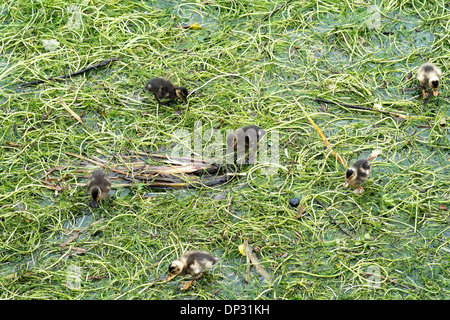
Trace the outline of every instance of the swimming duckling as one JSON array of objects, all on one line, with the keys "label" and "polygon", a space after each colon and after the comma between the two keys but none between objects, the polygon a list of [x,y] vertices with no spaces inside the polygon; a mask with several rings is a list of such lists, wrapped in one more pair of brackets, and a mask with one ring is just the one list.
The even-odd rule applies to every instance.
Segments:
[{"label": "swimming duckling", "polygon": [[186,275],[188,274],[192,276],[192,280],[182,289],[184,290],[188,289],[193,282],[197,279],[201,277],[204,272],[216,264],[220,260],[205,252],[197,251],[195,252],[188,252],[182,255],[179,259],[172,262],[169,266],[169,275],[166,279],[167,282],[176,275]]},{"label": "swimming duckling", "polygon": [[146,83],[145,89],[154,94],[157,101],[161,104],[160,99],[167,99],[172,102],[174,99],[179,98],[185,102],[187,102],[187,98],[188,92],[185,87],[178,86],[174,86],[169,80],[161,78],[153,78]]},{"label": "swimming duckling", "polygon": [[440,81],[442,73],[440,69],[434,65],[429,63],[424,63],[419,67],[417,77],[422,88],[423,98],[426,98],[428,95],[426,91],[429,88],[431,88],[434,96],[437,97],[438,95],[438,88],[440,84]]},{"label": "swimming duckling", "polygon": [[356,188],[354,192],[360,195],[364,190],[361,185],[367,180],[370,175],[371,171],[371,165],[369,161],[365,159],[362,159],[355,162],[352,166],[347,169],[345,176],[346,176],[346,180],[343,186],[345,188],[348,186],[354,188]]},{"label": "swimming duckling", "polygon": [[93,171],[88,181],[87,188],[92,198],[92,201],[90,205],[94,208],[98,208],[98,201],[106,199],[110,191],[111,187],[111,183],[104,172],[98,168],[97,170]]}]

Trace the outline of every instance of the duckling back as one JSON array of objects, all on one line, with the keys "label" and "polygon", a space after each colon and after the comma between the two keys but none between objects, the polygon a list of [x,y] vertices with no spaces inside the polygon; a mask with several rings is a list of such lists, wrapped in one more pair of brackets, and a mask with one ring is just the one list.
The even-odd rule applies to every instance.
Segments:
[{"label": "duckling back", "polygon": [[199,252],[191,252],[184,255],[182,257],[180,260],[184,262],[185,266],[183,273],[186,274],[190,274],[194,276],[199,274],[209,269],[216,264],[220,260],[205,252],[197,251]]},{"label": "duckling back", "polygon": [[250,125],[238,129],[232,133],[228,135],[226,140],[227,144],[227,153],[229,154],[233,153],[235,163],[239,164],[243,164],[247,163],[252,164],[255,162],[256,153],[258,145],[259,140],[266,134],[265,130],[255,125]]},{"label": "duckling back", "polygon": [[361,184],[365,182],[368,178],[370,176],[371,170],[371,166],[370,162],[364,159],[363,159],[356,161],[353,166],[357,169],[357,177],[356,179],[357,183]]},{"label": "duckling back", "polygon": [[243,144],[247,148],[254,145],[266,134],[265,130],[255,125],[248,125],[250,126],[245,126],[236,130],[236,131],[232,133],[227,136],[227,145],[236,151],[238,144]]},{"label": "duckling back", "polygon": [[174,92],[174,86],[169,80],[161,78],[153,78],[146,83],[145,89],[154,94],[157,99],[168,98],[174,98],[175,93]]}]

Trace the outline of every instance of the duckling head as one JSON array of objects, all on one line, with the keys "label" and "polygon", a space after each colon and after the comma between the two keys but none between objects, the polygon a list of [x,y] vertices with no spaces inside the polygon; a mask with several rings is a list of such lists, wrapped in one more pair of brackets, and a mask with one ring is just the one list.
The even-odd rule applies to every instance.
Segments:
[{"label": "duckling head", "polygon": [[345,176],[346,176],[346,180],[343,186],[345,189],[348,186],[350,182],[356,179],[357,175],[357,170],[356,170],[352,167],[351,167],[347,169]]},{"label": "duckling head", "polygon": [[356,161],[353,165],[346,170],[346,175],[345,173],[346,181],[344,184],[344,188],[348,186],[354,187],[353,186],[359,187],[360,185],[366,181],[370,174],[371,169],[371,165],[369,161],[365,159],[361,159],[361,160]]},{"label": "duckling head", "polygon": [[187,90],[185,87],[176,87],[175,92],[176,96],[185,102],[187,102],[188,91]]},{"label": "duckling head", "polygon": [[102,191],[101,190],[98,186],[94,186],[91,190],[91,196],[92,198],[91,207],[96,208],[98,207],[98,202],[102,195]]},{"label": "duckling head", "polygon": [[438,89],[440,82],[440,80],[438,76],[436,75],[431,77],[430,77],[429,81],[429,85],[433,92],[433,94],[436,98],[438,95]]},{"label": "duckling head", "polygon": [[166,277],[166,281],[168,281],[178,274],[180,274],[182,271],[185,265],[180,261],[179,260],[175,260],[169,265],[168,272],[168,276]]},{"label": "duckling head", "polygon": [[101,195],[101,189],[99,187],[95,186],[93,188],[92,186],[91,192],[91,196],[94,201],[97,201]]},{"label": "duckling head", "polygon": [[174,260],[169,266],[169,270],[168,270],[170,275],[176,275],[181,273],[184,267],[184,265],[181,261],[177,260]]}]

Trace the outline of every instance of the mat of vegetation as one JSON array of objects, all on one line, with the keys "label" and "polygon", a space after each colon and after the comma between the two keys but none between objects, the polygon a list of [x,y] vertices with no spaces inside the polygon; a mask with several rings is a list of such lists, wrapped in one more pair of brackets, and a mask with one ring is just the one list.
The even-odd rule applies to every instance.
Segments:
[{"label": "mat of vegetation", "polygon": [[[118,1],[11,0],[0,4],[0,299],[448,299],[450,291],[449,197],[450,179],[448,71],[450,67],[450,8],[444,0],[310,1],[272,1],[268,0]],[[209,129],[229,130],[254,123],[271,132],[279,131],[279,161],[276,172],[267,175],[268,163],[241,168],[242,175],[224,184],[202,188],[154,189],[145,184],[124,185],[113,182],[112,196],[95,209],[90,206],[82,160],[71,155],[108,160],[111,155],[128,155],[127,151],[169,154],[178,144],[176,132],[182,129],[192,132],[197,123],[204,132]],[[178,277],[164,283],[169,263],[186,250],[205,250],[220,258],[220,262],[186,291],[179,290],[187,278]],[[345,167],[336,159],[307,119],[306,114],[317,124],[332,146],[349,164],[377,150],[383,151],[372,163],[372,173],[361,196],[343,188]],[[165,77],[193,92],[187,104],[158,105],[153,97],[142,89],[151,77]],[[426,61],[436,63],[444,72],[439,96],[424,100],[416,78],[417,66]],[[109,64],[66,78],[47,80],[61,77],[115,57]],[[247,242],[259,265],[239,251],[239,246]],[[360,110],[333,103],[319,102],[315,98],[374,109]],[[301,199],[298,208],[289,207],[289,200],[294,197]],[[42,83],[22,85],[41,79]]]}]

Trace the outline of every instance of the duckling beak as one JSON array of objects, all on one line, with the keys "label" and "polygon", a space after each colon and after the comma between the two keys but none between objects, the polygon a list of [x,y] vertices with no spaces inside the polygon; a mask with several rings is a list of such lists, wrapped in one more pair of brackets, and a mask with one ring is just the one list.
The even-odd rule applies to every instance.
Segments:
[{"label": "duckling beak", "polygon": [[91,207],[94,208],[98,208],[99,204],[98,206],[98,202],[93,200],[90,204]]},{"label": "duckling beak", "polygon": [[436,98],[438,95],[438,89],[433,89],[433,94]]},{"label": "duckling beak", "polygon": [[344,184],[343,183],[343,188],[344,188],[348,187],[349,181],[350,180],[346,180]]},{"label": "duckling beak", "polygon": [[174,274],[170,274],[166,277],[165,281],[167,282],[171,280],[175,275]]}]

